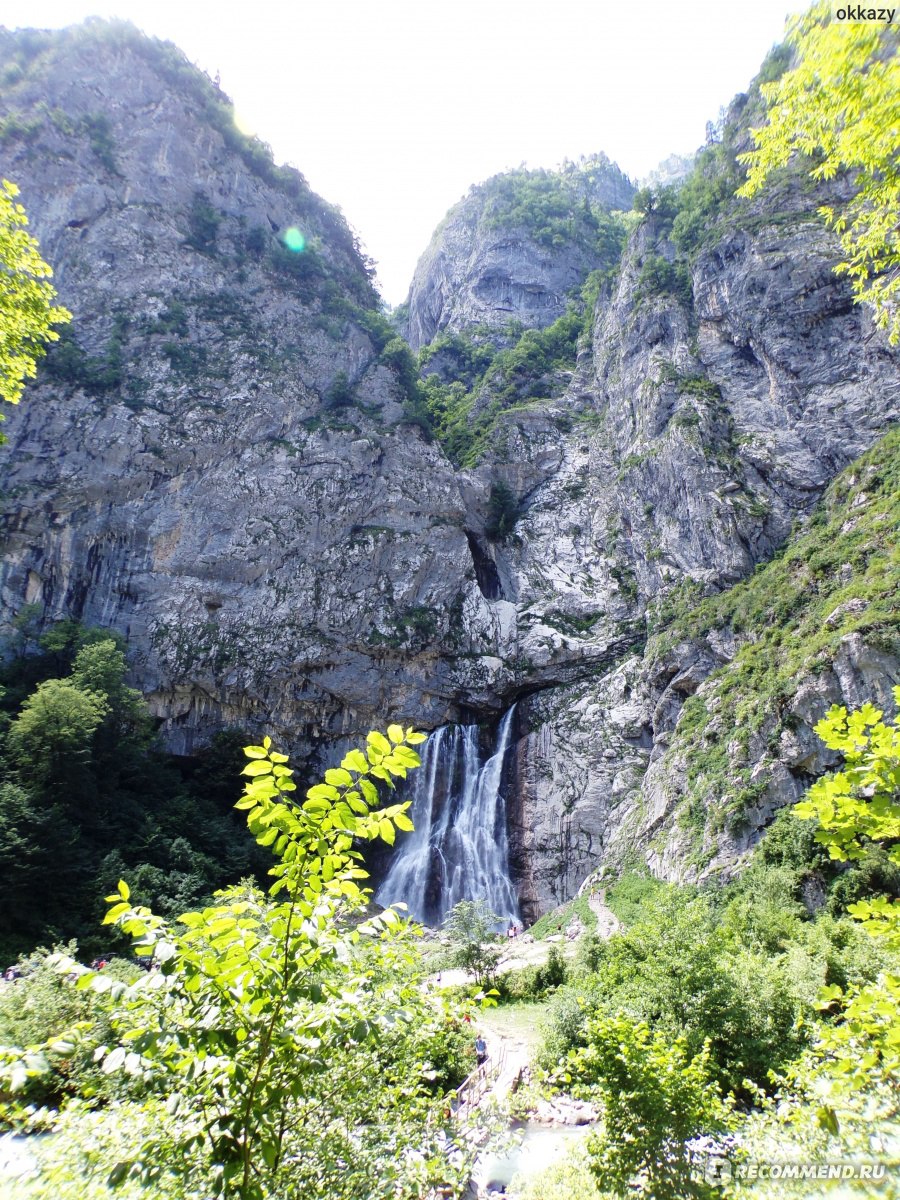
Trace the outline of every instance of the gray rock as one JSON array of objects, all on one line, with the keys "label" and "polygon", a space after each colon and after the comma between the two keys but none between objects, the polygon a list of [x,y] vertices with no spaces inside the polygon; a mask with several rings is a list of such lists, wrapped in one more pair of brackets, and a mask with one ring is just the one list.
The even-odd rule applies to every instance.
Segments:
[{"label": "gray rock", "polygon": [[[614,164],[600,156],[583,164],[571,164],[568,171],[513,172],[478,185],[447,214],[418,263],[409,292],[407,326],[408,340],[415,351],[434,340],[437,333],[469,331],[480,325],[499,331],[512,320],[537,328],[549,325],[566,311],[569,293],[599,264],[590,237],[590,228],[579,224],[585,201],[609,209],[630,208],[635,188]],[[525,224],[505,198],[515,178],[523,176],[543,184],[571,206],[571,223],[577,228],[574,237],[550,239],[540,224]],[[429,369],[440,370],[441,364],[433,361]]]},{"label": "gray rock", "polygon": [[[189,754],[223,724],[261,730],[320,764],[391,718],[428,728],[472,714],[489,723],[519,698],[516,740],[507,770],[512,861],[528,920],[574,896],[588,874],[638,852],[658,874],[675,879],[735,870],[775,812],[833,761],[811,730],[830,703],[888,705],[899,663],[887,650],[853,633],[818,674],[798,682],[787,729],[764,725],[740,754],[761,793],[740,831],[704,832],[704,867],[675,816],[687,786],[687,752],[677,732],[685,699],[710,696],[709,675],[735,658],[741,638],[728,628],[648,654],[644,646],[675,586],[690,583],[697,598],[740,582],[803,525],[829,482],[898,419],[897,357],[833,271],[839,247],[811,215],[817,196],[785,196],[762,197],[743,228],[731,227],[695,258],[687,292],[647,294],[641,271],[648,255],[676,260],[665,225],[651,216],[633,234],[617,281],[597,305],[591,338],[554,399],[499,416],[483,463],[460,473],[405,420],[402,381],[378,356],[367,280],[346,225],[296,177],[277,176],[203,115],[212,84],[173,84],[133,36],[107,41],[73,31],[52,35],[47,50],[0,99],[0,111],[40,118],[36,133],[2,144],[2,174],[16,180],[84,353],[44,374],[5,425],[0,630],[28,603],[120,630],[128,638],[133,682],[146,694],[170,749]],[[565,310],[567,290],[600,264],[577,239],[553,251],[530,230],[492,224],[487,184],[454,208],[419,264],[409,300],[412,345],[484,324],[496,342],[510,316],[543,327]],[[512,535],[497,543],[485,537],[490,488],[498,480],[510,485],[523,512]],[[628,205],[631,185],[612,168],[598,176],[597,203]],[[293,260],[274,237],[296,225],[315,253]],[[715,712],[705,734],[727,749],[735,735]],[[108,119],[106,140],[90,133],[98,112]],[[15,36],[0,31],[0,49],[12,55]]]}]

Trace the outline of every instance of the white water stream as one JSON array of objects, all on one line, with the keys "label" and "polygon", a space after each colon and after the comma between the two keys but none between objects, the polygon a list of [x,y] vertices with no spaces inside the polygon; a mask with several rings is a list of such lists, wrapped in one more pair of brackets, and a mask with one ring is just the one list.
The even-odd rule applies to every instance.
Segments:
[{"label": "white water stream", "polygon": [[416,828],[399,845],[387,875],[374,898],[384,907],[397,902],[405,903],[411,916],[428,925],[438,925],[458,901],[482,899],[505,922],[520,917],[516,892],[510,880],[506,806],[501,790],[504,761],[509,745],[515,705],[503,716],[492,755],[483,763],[479,760],[479,728],[474,725],[447,725],[436,730],[422,748],[422,766],[413,774],[411,817]]}]

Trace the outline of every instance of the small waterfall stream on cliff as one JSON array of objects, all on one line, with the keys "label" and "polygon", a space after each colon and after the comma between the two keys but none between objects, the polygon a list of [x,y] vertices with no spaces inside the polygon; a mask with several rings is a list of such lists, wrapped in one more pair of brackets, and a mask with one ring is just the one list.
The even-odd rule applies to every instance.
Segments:
[{"label": "small waterfall stream on cliff", "polygon": [[515,890],[510,880],[505,798],[501,792],[503,768],[509,742],[515,705],[503,716],[492,755],[482,764],[479,753],[479,728],[475,725],[447,725],[436,730],[422,748],[422,766],[413,773],[411,816],[415,829],[398,848],[389,871],[374,899],[383,906],[404,901],[412,918],[436,926],[458,901],[484,898],[491,910],[504,920],[518,919],[519,911]]}]

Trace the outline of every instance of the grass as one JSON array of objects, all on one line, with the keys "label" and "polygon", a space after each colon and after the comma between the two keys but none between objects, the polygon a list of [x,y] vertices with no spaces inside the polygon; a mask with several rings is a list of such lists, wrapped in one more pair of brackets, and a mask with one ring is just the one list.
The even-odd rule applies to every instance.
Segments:
[{"label": "grass", "polygon": [[489,1036],[492,1032],[496,1036],[523,1041],[531,1048],[536,1047],[541,1035],[540,1024],[547,1011],[547,1000],[542,1001],[515,1001],[484,1010],[478,1017],[478,1023]]},{"label": "grass", "polygon": [[597,917],[590,907],[587,895],[577,897],[563,905],[545,914],[532,926],[527,931],[538,941],[557,934],[557,926],[561,927],[563,934],[573,916],[577,915],[587,929],[595,928],[597,924]]},{"label": "grass", "polygon": [[791,703],[801,683],[831,668],[843,640],[853,633],[863,634],[867,646],[895,655],[900,649],[900,610],[897,603],[900,562],[896,533],[900,520],[900,431],[894,430],[834,481],[805,529],[773,561],[759,566],[753,576],[725,593],[701,599],[697,586],[687,581],[658,606],[655,627],[665,626],[648,644],[648,657],[659,660],[681,641],[702,639],[709,630],[731,629],[741,641],[734,659],[712,675],[702,690],[686,700],[668,752],[687,763],[687,791],[679,812],[679,825],[701,835],[705,829],[739,828],[746,810],[767,790],[766,774],[750,779],[750,740],[754,735],[766,738],[773,760],[782,734],[792,728]]},{"label": "grass", "polygon": [[624,872],[617,882],[606,889],[606,905],[626,928],[637,922],[642,917],[645,904],[660,892],[666,885],[652,876],[645,870],[629,870]]}]

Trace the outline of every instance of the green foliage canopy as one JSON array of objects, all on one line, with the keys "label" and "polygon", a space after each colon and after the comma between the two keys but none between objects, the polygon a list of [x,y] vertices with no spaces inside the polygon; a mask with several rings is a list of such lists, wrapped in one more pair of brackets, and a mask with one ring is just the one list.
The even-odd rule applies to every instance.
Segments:
[{"label": "green foliage canopy", "polygon": [[[162,1078],[177,1130],[153,1131],[115,1166],[112,1181],[133,1177],[152,1187],[174,1172],[216,1194],[252,1200],[314,1186],[317,1194],[414,1196],[429,1182],[438,1156],[412,1158],[398,1149],[410,1135],[419,1145],[439,1142],[439,1128],[426,1126],[432,1109],[423,1077],[419,1085],[358,1087],[359,1048],[376,1046],[399,1025],[410,1026],[418,990],[402,987],[400,920],[392,910],[360,922],[367,898],[355,838],[394,840],[396,828],[409,829],[408,802],[380,807],[376,779],[390,786],[420,762],[412,747],[425,736],[395,725],[369,734],[365,751],[353,750],[298,802],[287,757],[273,749],[270,739],[246,748],[248,781],[239,804],[258,843],[277,854],[268,898],[245,888],[219,894],[218,903],[169,923],[130,901],[129,887],[121,881],[105,920],[133,936],[138,952],[152,956],[160,968],[124,993],[116,1021],[120,1042],[103,1055],[103,1071]],[[403,1107],[401,1112],[373,1114],[365,1099],[374,1093],[382,1105]],[[80,986],[108,989],[103,976],[81,971]],[[350,1079],[332,1054],[356,1065]],[[62,961],[62,970],[81,970],[69,960]]]},{"label": "green foliage canopy", "polygon": [[[865,859],[872,843],[882,843],[891,862],[900,865],[900,722],[884,723],[882,712],[869,703],[850,714],[844,706],[833,706],[815,729],[828,748],[844,753],[845,769],[823,777],[811,787],[805,799],[793,808],[797,817],[818,820],[817,840],[826,846],[831,857],[840,861]],[[896,1087],[900,1072],[900,969],[883,972],[876,984],[846,990],[834,983],[822,992],[822,1008],[839,1007],[840,1021],[823,1030],[817,1050],[843,1085],[859,1089],[875,1083],[891,1083]],[[900,948],[900,900],[877,896],[852,902],[847,908],[871,936],[877,939],[896,955]],[[900,710],[900,687],[894,689],[895,703]]]},{"label": "green foliage canopy", "polygon": [[37,360],[43,356],[46,344],[59,338],[52,326],[71,320],[71,314],[65,309],[51,304],[57,293],[49,281],[53,271],[40,256],[37,242],[27,231],[28,220],[23,206],[16,202],[18,187],[3,178],[0,182],[0,398],[11,403],[19,403],[26,379],[35,377]]},{"label": "green foliage canopy", "polygon": [[589,1140],[592,1170],[600,1184],[618,1196],[634,1195],[633,1179],[640,1176],[638,1193],[660,1200],[679,1200],[711,1194],[707,1186],[697,1178],[688,1141],[694,1137],[724,1132],[729,1128],[731,1113],[710,1076],[708,1048],[691,1055],[683,1038],[672,1040],[660,1031],[653,1032],[644,1022],[634,1024],[626,1018],[599,1015],[590,1021],[587,1047],[576,1054],[574,1060],[589,1060],[590,1071],[599,1079],[604,1111],[604,1127]]},{"label": "green foliage canopy", "polygon": [[0,828],[0,961],[3,965],[40,945],[77,938],[88,955],[117,946],[118,935],[100,934],[97,900],[127,870],[137,896],[163,913],[181,912],[225,885],[266,867],[263,853],[241,835],[240,821],[232,807],[237,795],[235,777],[246,735],[223,732],[190,760],[167,757],[154,746],[153,721],[140,694],[125,684],[126,666],[123,645],[116,635],[67,620],[40,631],[40,611],[24,610],[0,672]]},{"label": "green foliage canopy", "polygon": [[774,170],[787,164],[796,152],[806,157],[813,179],[830,179],[847,172],[853,181],[854,196],[842,207],[824,206],[820,211],[840,237],[845,259],[835,270],[851,278],[856,300],[873,304],[878,326],[888,330],[892,345],[900,341],[900,162],[896,136],[900,125],[900,56],[895,32],[890,24],[832,21],[828,4],[820,3],[792,22],[788,35],[798,61],[778,79],[761,87],[768,106],[766,125],[753,131],[756,149],[741,157],[749,167],[748,180],[737,194],[748,197],[757,193]]}]

